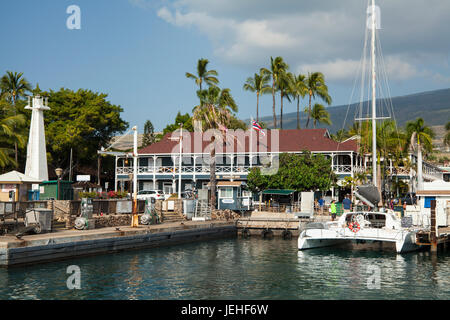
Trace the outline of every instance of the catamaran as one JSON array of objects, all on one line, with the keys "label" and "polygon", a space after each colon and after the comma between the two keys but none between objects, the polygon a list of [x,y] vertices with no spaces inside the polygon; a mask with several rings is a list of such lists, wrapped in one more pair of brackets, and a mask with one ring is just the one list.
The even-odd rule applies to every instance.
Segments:
[{"label": "catamaran", "polygon": [[[372,249],[385,249],[389,248],[393,249],[398,253],[402,253],[416,250],[420,248],[416,243],[416,234],[420,229],[404,224],[393,212],[375,211],[356,211],[354,212],[346,212],[336,221],[322,223],[320,222],[314,222],[307,225],[298,238],[298,246],[299,250],[311,249],[330,246],[343,245],[351,248],[360,247]],[[371,34],[371,73],[372,95],[371,100],[372,118],[359,120],[372,120],[372,184],[357,187],[356,196],[376,211],[380,198],[380,194],[377,187],[376,126],[376,120],[385,118],[377,118],[376,113],[376,77],[375,42],[377,23],[376,18],[375,1],[371,0]]]}]

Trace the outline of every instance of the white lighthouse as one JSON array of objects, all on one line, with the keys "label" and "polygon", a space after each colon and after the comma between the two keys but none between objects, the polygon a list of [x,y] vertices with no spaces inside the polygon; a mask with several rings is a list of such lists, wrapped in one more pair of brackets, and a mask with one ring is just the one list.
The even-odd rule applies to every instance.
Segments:
[{"label": "white lighthouse", "polygon": [[[43,111],[51,109],[47,106],[48,102],[44,106],[44,99],[38,95],[32,98],[32,105],[30,105],[30,98],[28,104],[24,109],[31,109],[32,113],[27,151],[25,175],[44,181],[48,181],[48,175],[47,160],[45,136],[44,119]],[[33,189],[37,189],[39,185],[33,185]]]}]

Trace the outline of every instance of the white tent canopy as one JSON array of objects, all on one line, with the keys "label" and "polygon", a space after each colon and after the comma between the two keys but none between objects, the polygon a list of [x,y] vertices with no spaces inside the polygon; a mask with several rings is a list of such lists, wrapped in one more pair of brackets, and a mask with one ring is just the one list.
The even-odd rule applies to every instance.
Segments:
[{"label": "white tent canopy", "polygon": [[0,184],[23,184],[27,183],[38,184],[42,182],[42,180],[27,176],[17,171],[13,171],[0,175]]}]

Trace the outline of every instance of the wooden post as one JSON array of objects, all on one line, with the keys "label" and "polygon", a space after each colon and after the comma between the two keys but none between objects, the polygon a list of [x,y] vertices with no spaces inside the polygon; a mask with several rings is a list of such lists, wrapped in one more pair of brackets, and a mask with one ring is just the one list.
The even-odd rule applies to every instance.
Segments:
[{"label": "wooden post", "polygon": [[261,212],[262,208],[261,209],[262,201],[262,192],[260,192],[259,197],[259,212]]},{"label": "wooden post", "polygon": [[431,252],[437,252],[437,244],[436,225],[436,200],[431,200],[430,203],[431,212],[430,221],[431,226],[430,227],[430,238],[431,248]]}]

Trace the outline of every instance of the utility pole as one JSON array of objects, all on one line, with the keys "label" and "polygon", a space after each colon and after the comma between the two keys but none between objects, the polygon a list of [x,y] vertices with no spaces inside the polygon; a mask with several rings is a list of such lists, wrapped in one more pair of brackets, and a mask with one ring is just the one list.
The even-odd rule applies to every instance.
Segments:
[{"label": "utility pole", "polygon": [[184,124],[180,123],[180,139],[179,164],[179,175],[178,192],[178,199],[181,199],[181,180],[182,162],[182,143],[183,125]]}]

